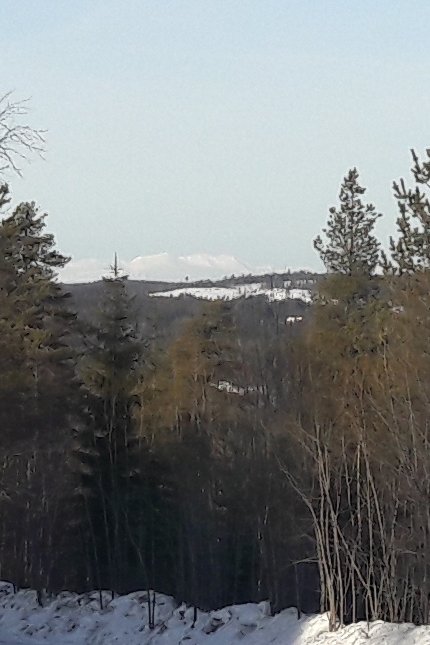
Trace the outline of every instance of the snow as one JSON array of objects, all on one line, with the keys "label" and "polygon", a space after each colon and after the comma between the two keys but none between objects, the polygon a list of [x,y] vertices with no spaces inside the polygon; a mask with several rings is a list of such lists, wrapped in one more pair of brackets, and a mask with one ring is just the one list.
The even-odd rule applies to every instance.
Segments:
[{"label": "snow", "polygon": [[256,392],[264,393],[264,389],[263,386],[244,386],[237,385],[226,380],[219,380],[218,383],[210,383],[210,386],[222,391],[229,393],[236,394],[243,396],[246,394]]},{"label": "snow", "polygon": [[309,303],[312,301],[312,297],[311,293],[308,289],[304,289],[294,288],[289,290],[289,298],[302,300],[307,303]]},{"label": "snow", "polygon": [[209,384],[220,391],[224,391],[228,393],[238,394],[242,396],[246,393],[246,389],[244,387],[240,386],[234,384],[224,380],[220,380],[217,384],[213,383]]},{"label": "snow", "polygon": [[41,608],[37,603],[36,592],[29,590],[20,591],[15,595],[10,584],[0,582],[0,645],[122,645],[233,645],[237,643],[250,645],[430,645],[430,627],[417,627],[407,624],[396,625],[381,622],[353,624],[332,634],[328,632],[327,615],[306,616],[298,620],[296,610],[288,609],[273,617],[270,616],[268,603],[237,605],[210,612],[198,612],[197,622],[193,628],[193,609],[176,603],[172,598],[160,594],[156,595],[155,626],[153,630],[148,629],[147,592],[136,592],[111,600],[110,592],[103,592],[104,609],[100,610],[98,593],[78,594],[64,592],[44,602]]},{"label": "snow", "polygon": [[268,288],[261,283],[250,283],[248,284],[239,284],[232,287],[184,287],[167,291],[156,292],[149,294],[153,297],[177,298],[183,295],[188,295],[198,299],[215,300],[231,300],[244,297],[247,298],[255,296],[265,296],[270,302],[277,301],[285,301],[291,299],[303,300],[306,303],[310,303],[312,299],[311,293],[308,289]]}]

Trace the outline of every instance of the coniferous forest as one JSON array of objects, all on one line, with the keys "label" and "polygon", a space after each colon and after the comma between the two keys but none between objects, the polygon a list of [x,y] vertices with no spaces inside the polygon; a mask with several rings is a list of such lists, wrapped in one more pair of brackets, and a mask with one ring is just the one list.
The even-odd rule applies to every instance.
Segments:
[{"label": "coniferous forest", "polygon": [[[187,297],[160,304],[148,297],[139,302],[115,259],[91,309],[55,277],[69,259],[58,250],[45,213],[35,202],[14,204],[13,186],[2,180],[0,191],[0,578],[47,594],[67,590],[108,589],[114,594],[143,589],[166,593],[197,608],[207,609],[269,598],[272,613],[293,605],[300,611],[329,611],[331,629],[360,619],[427,624],[430,614],[430,153],[422,158],[413,151],[411,175],[392,184],[398,208],[397,233],[388,243],[376,237],[375,226],[381,215],[366,199],[357,169],[346,172],[336,204],[321,216],[322,233],[313,243],[326,268],[301,324],[287,325],[282,303],[253,298],[205,303]],[[217,386],[226,382],[240,386],[240,393]],[[4,165],[14,168],[6,147]],[[37,148],[37,139],[30,139],[27,146]]]}]

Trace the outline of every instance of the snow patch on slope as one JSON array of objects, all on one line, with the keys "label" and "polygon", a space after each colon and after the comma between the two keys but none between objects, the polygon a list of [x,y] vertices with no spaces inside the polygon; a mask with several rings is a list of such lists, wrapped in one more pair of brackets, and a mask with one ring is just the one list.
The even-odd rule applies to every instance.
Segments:
[{"label": "snow patch on slope", "polygon": [[310,304],[312,298],[311,293],[308,289],[268,288],[264,287],[262,283],[251,283],[249,284],[241,284],[231,287],[184,287],[172,290],[151,293],[150,296],[155,297],[177,298],[183,295],[188,295],[198,299],[215,300],[231,300],[244,297],[247,298],[255,296],[265,296],[270,302],[277,301],[283,301],[291,299],[298,299]]},{"label": "snow patch on slope", "polygon": [[237,605],[210,612],[198,612],[197,621],[193,627],[193,610],[177,603],[171,598],[160,594],[156,596],[155,617],[155,626],[152,630],[148,628],[147,592],[136,592],[111,600],[110,593],[103,592],[103,607],[100,611],[98,592],[79,594],[64,592],[45,602],[43,607],[38,606],[36,592],[28,590],[13,594],[12,586],[7,583],[0,583],[0,641],[11,645],[21,643],[37,645],[110,645],[126,643],[132,645],[232,645],[237,642],[246,645],[320,645],[430,645],[430,627],[417,627],[408,624],[396,625],[378,621],[370,624],[362,623],[351,625],[335,633],[329,633],[327,616],[321,615],[304,617],[298,621],[296,609],[288,609],[273,617],[270,616],[268,603]]}]

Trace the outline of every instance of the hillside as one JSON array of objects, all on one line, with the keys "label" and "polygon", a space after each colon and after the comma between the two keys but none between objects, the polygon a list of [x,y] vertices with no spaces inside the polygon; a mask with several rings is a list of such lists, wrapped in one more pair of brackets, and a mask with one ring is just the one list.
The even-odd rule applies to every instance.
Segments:
[{"label": "hillside", "polygon": [[[302,305],[310,302],[320,275],[302,271],[291,273],[257,276],[251,275],[239,277],[234,276],[216,281],[206,280],[187,283],[135,280],[128,280],[128,291],[134,298],[136,312],[141,322],[145,322],[152,327],[168,325],[173,321],[177,322],[191,317],[200,311],[201,301],[218,299],[233,300],[264,300],[272,305],[272,309],[280,309],[284,322],[293,322],[296,317],[302,318],[308,309]],[[65,289],[71,294],[71,306],[85,319],[91,320],[95,315],[102,297],[103,289],[103,281],[65,285]]]}]

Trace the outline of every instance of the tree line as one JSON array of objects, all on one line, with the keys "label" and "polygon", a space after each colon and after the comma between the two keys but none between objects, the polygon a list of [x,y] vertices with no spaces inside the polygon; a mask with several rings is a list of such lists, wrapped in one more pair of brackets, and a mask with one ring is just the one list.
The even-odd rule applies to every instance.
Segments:
[{"label": "tree line", "polygon": [[[103,294],[95,320],[81,319],[72,310],[67,291],[55,278],[55,272],[69,260],[55,249],[54,237],[45,230],[45,217],[33,203],[24,203],[11,210],[8,185],[2,184],[2,204],[4,215],[0,228],[1,367],[0,408],[2,430],[0,576],[17,584],[51,592],[63,589],[110,589],[115,593],[142,588],[167,592],[197,607],[212,607],[270,596],[276,609],[295,601],[293,560],[305,555],[290,526],[296,521],[282,510],[286,502],[291,510],[298,504],[279,468],[271,445],[277,440],[265,430],[275,409],[280,411],[283,394],[282,357],[286,349],[278,315],[262,298],[258,305],[245,301],[238,307],[221,301],[202,306],[171,339],[146,338],[135,305],[115,260],[110,277],[103,278]],[[241,387],[246,396],[225,391],[219,384],[226,381]]]},{"label": "tree line", "polygon": [[[398,234],[384,254],[374,228],[380,215],[373,205],[365,205],[357,169],[350,170],[342,183],[338,206],[330,209],[327,227],[314,243],[327,269],[304,324],[282,325],[273,305],[258,299],[202,304],[174,336],[149,335],[115,259],[110,276],[103,279],[103,295],[92,320],[78,316],[55,273],[69,260],[56,249],[54,237],[46,231],[46,219],[33,202],[11,206],[8,184],[1,184],[0,265],[0,577],[40,591],[110,589],[112,594],[143,589],[169,593],[195,607],[208,608],[269,598],[273,612],[292,604],[300,611],[328,610],[331,629],[362,618],[427,623],[429,618],[430,531],[429,364],[430,158],[422,161],[413,153],[414,188],[408,188],[404,179],[393,185],[399,207]],[[235,384],[240,391],[225,391],[220,382]]]},{"label": "tree line", "polygon": [[408,188],[403,179],[392,185],[400,212],[397,220],[398,236],[390,241],[388,254],[382,251],[374,229],[379,215],[373,205],[364,206],[361,199],[364,189],[360,186],[356,169],[350,171],[343,182],[340,194],[340,208],[331,208],[324,240],[319,237],[314,242],[328,271],[321,284],[311,323],[294,349],[296,356],[291,377],[295,410],[291,411],[290,436],[302,458],[300,470],[284,465],[284,472],[312,517],[314,543],[319,569],[321,609],[329,612],[331,630],[358,619],[429,623],[430,528],[429,499],[430,488],[429,413],[429,293],[430,151],[422,162],[413,151],[414,188]]}]

